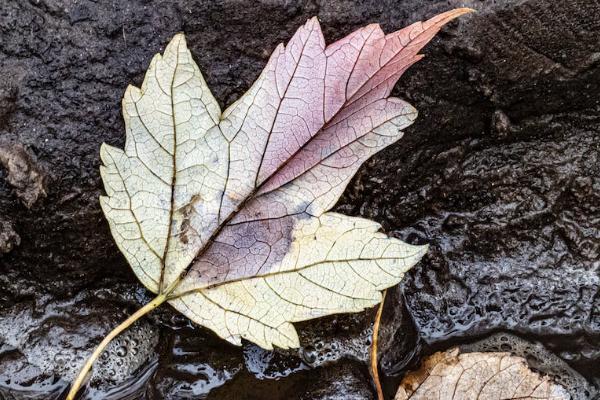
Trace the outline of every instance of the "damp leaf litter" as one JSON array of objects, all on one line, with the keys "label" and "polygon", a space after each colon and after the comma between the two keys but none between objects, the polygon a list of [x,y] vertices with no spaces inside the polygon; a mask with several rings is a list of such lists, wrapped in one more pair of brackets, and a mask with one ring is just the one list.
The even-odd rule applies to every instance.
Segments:
[{"label": "damp leaf litter", "polygon": [[287,43],[276,48],[258,79],[242,97],[222,112],[188,49],[183,33],[175,35],[164,51],[153,58],[140,88],[128,86],[122,102],[126,133],[124,150],[103,143],[101,150],[101,174],[106,194],[99,200],[116,243],[141,283],[157,296],[109,333],[92,353],[72,385],[67,398],[73,400],[95,362],[110,341],[144,315],[166,302],[197,324],[206,327],[229,342],[240,346],[243,338],[265,349],[298,347],[300,343],[293,323],[338,313],[358,312],[380,303],[383,290],[398,283],[426,252],[428,247],[410,245],[381,233],[379,223],[330,211],[359,167],[371,156],[400,139],[405,128],[417,118],[417,110],[403,100],[388,96],[405,70],[423,57],[418,53],[447,22],[472,10],[464,8],[450,11],[386,35],[377,24],[369,25],[326,47],[317,18],[310,19]]},{"label": "damp leaf litter", "polygon": [[481,352],[461,353],[458,348],[452,348],[445,352],[438,352],[425,359],[419,370],[407,374],[402,381],[394,400],[426,400],[430,399],[451,400],[507,400],[516,399],[525,400],[529,399],[548,400],[567,400],[572,398],[568,391],[562,386],[556,383],[548,376],[541,375],[529,368],[525,359],[507,352]]}]

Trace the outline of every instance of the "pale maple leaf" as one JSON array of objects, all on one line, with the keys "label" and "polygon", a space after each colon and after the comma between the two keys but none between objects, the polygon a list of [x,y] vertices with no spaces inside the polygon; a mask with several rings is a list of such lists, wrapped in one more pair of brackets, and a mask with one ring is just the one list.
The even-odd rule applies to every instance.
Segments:
[{"label": "pale maple leaf", "polygon": [[401,73],[422,57],[418,52],[449,21],[471,10],[458,8],[387,35],[374,23],[326,47],[317,18],[313,18],[300,28],[286,46],[278,45],[261,75],[245,94],[222,113],[187,47],[183,33],[175,36],[161,55],[157,54],[152,60],[141,88],[128,86],[122,103],[127,139],[123,150],[103,144],[101,174],[108,195],[99,199],[116,242],[142,284],[159,296],[124,323],[124,327],[166,300],[185,316],[238,346],[243,338],[268,349],[298,347],[300,342],[292,323],[335,313],[356,312],[379,303],[382,290],[396,284],[425,253],[427,246],[412,246],[379,232],[379,223],[329,212],[362,162],[402,137],[402,130],[414,121],[418,112],[403,100],[388,97]]}]

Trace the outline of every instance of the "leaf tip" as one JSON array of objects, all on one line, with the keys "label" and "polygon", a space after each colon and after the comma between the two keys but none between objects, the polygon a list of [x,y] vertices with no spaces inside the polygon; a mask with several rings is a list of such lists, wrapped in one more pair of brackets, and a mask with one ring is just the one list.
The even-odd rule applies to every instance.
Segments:
[{"label": "leaf tip", "polygon": [[[136,101],[142,96],[140,88],[137,87],[132,84],[129,84],[126,88],[125,93],[123,97],[123,101],[125,101],[127,96],[129,96],[131,100],[135,102]],[[151,65],[157,61],[157,57],[155,55],[151,61]]]},{"label": "leaf tip", "polygon": [[320,23],[317,16],[313,16],[312,18],[308,19],[304,27],[307,30],[309,34],[318,34],[324,47],[324,39],[322,33],[321,26],[320,28]]},{"label": "leaf tip", "polygon": [[106,165],[107,161],[107,158],[109,149],[109,145],[104,142],[103,142],[100,147],[100,157],[103,164]]},{"label": "leaf tip", "polygon": [[464,8],[457,8],[446,12],[439,15],[444,19],[448,21],[454,19],[463,15],[471,13],[476,12],[476,10],[466,7],[462,7]]},{"label": "leaf tip", "polygon": [[455,11],[460,14],[457,15],[463,15],[469,13],[475,13],[477,12],[475,9],[467,7],[462,7],[464,8],[458,8],[453,11]]},{"label": "leaf tip", "polygon": [[406,106],[405,104],[406,110],[406,115],[409,120],[413,122],[418,118],[418,114],[419,114],[418,110],[411,104],[406,102]]},{"label": "leaf tip", "polygon": [[314,17],[309,18],[307,22],[308,23],[315,24],[319,24],[319,21],[317,16],[312,16]]},{"label": "leaf tip", "polygon": [[[175,54],[182,50],[187,50],[187,44],[184,32],[177,32],[173,37],[167,46],[164,52],[163,58],[170,54]],[[161,56],[158,53],[157,56]]]},{"label": "leaf tip", "polygon": [[466,14],[471,13],[476,11],[470,8],[459,8],[453,9],[437,15],[424,23],[425,25],[429,25],[430,28],[435,27],[436,30],[441,28],[442,26],[459,17]]},{"label": "leaf tip", "polygon": [[174,41],[186,43],[185,33],[180,31],[175,34],[172,40],[173,41],[174,39]]}]

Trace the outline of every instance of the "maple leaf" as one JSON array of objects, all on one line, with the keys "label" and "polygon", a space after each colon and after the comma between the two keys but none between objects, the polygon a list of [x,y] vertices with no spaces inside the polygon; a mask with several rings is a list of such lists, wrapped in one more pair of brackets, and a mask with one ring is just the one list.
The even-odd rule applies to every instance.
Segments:
[{"label": "maple leaf", "polygon": [[122,100],[127,139],[123,150],[104,144],[101,149],[101,173],[107,195],[99,199],[116,242],[140,281],[158,296],[108,335],[88,361],[72,388],[73,396],[103,346],[136,319],[166,301],[193,321],[208,328],[229,342],[240,345],[242,337],[267,349],[299,347],[299,340],[292,323],[335,313],[356,312],[379,303],[382,290],[399,282],[406,271],[424,255],[427,246],[412,246],[379,232],[379,223],[329,212],[363,161],[402,137],[402,130],[414,121],[418,112],[403,100],[388,97],[400,75],[423,56],[417,53],[449,21],[471,10],[459,8],[387,35],[374,23],[326,47],[317,18],[313,18],[300,28],[286,46],[278,45],[260,77],[240,99],[222,113],[187,47],[183,33],[175,36],[162,54],[153,57],[141,88],[129,86]]},{"label": "maple leaf", "polygon": [[571,398],[566,389],[554,382],[547,376],[542,376],[530,370],[524,358],[501,352],[493,352],[485,353],[477,352],[460,354],[458,347],[444,352],[438,352],[427,358],[419,370],[408,374],[402,381],[394,400],[426,400],[430,399],[457,400],[508,400],[512,399],[529,400],[566,400]]}]

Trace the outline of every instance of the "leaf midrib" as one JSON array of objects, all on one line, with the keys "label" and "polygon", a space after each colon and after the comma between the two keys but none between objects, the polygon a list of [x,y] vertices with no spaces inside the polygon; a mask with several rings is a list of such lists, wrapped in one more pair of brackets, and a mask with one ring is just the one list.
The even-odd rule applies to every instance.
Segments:
[{"label": "leaf midrib", "polygon": [[173,143],[172,164],[171,191],[170,206],[168,224],[168,233],[162,260],[162,265],[159,286],[159,294],[163,294],[164,277],[166,272],[167,258],[170,248],[171,241],[173,237],[172,230],[172,225],[175,207],[175,195],[177,179],[177,127],[175,115],[174,94],[174,82],[179,66],[179,48],[182,42],[178,40],[176,51],[176,60],[170,87],[170,94],[171,116],[173,128]]}]

